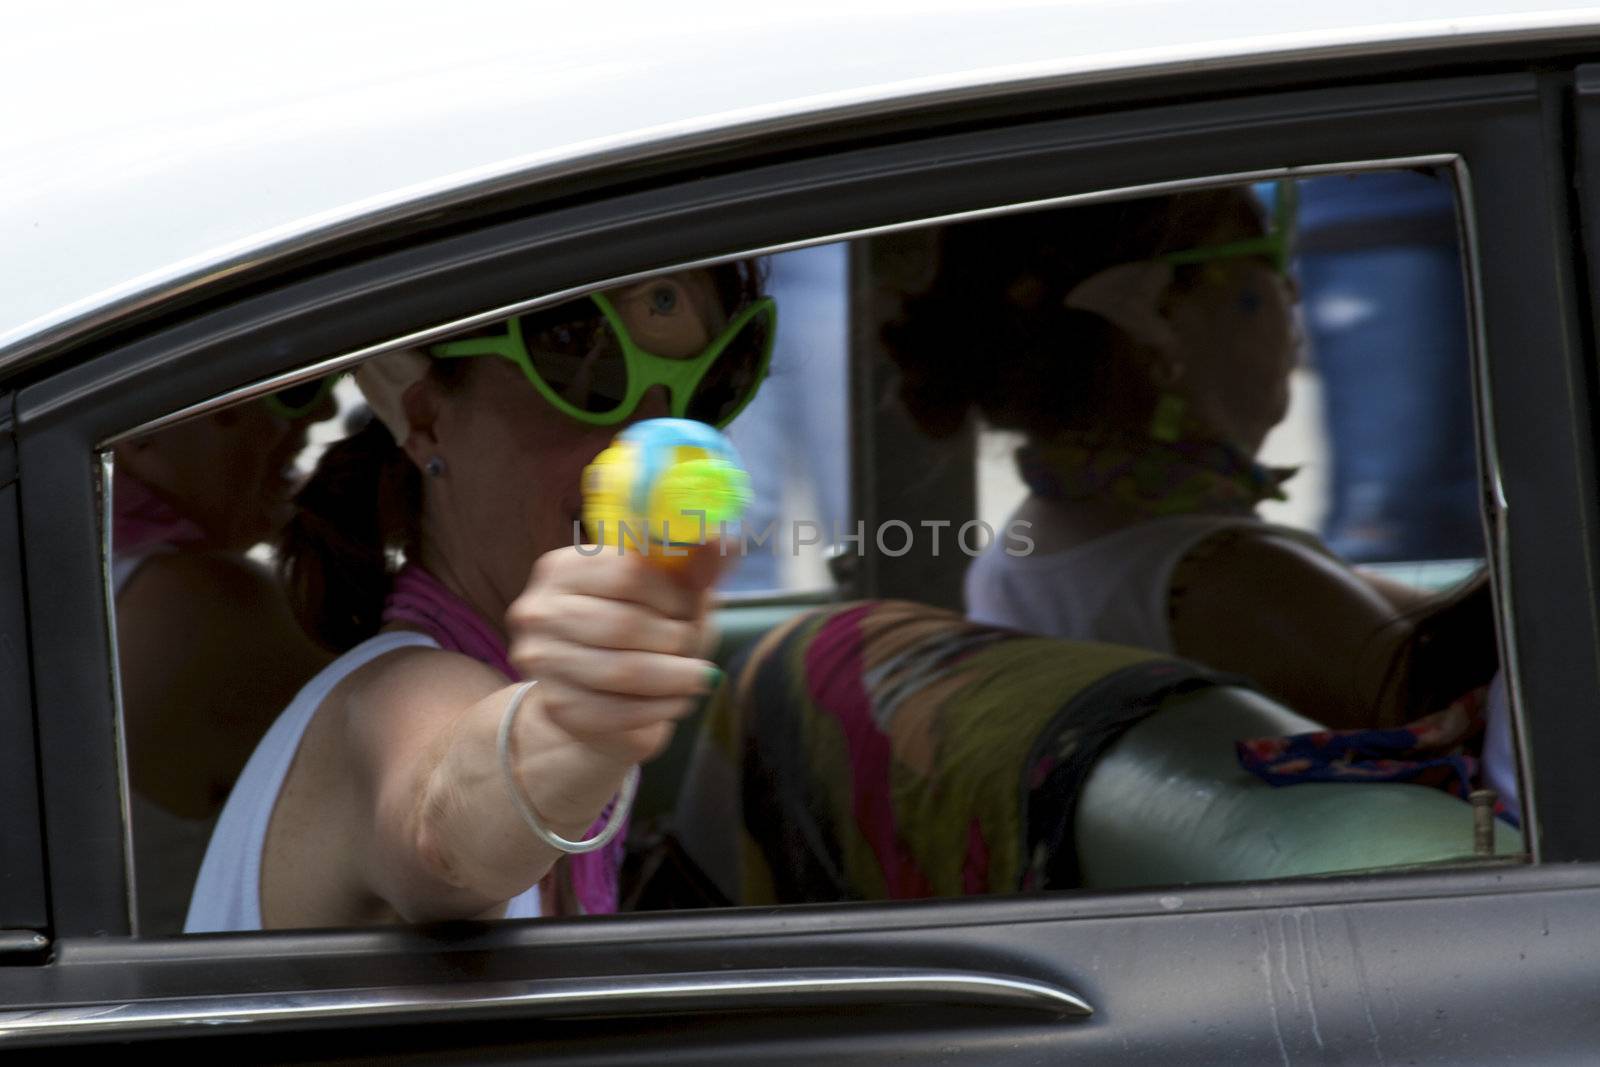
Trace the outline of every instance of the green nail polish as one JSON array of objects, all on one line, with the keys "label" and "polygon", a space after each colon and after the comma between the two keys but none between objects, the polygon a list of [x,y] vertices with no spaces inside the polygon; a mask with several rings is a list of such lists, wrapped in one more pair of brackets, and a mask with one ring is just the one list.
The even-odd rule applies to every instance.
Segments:
[{"label": "green nail polish", "polygon": [[708,692],[715,691],[720,685],[724,677],[724,672],[719,668],[715,666],[711,666],[707,670],[705,679],[706,683],[706,688]]}]

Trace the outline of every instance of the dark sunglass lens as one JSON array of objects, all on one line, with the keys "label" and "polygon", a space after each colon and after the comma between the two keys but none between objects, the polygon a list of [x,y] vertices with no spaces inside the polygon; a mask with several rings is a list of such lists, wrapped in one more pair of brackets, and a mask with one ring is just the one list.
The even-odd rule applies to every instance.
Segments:
[{"label": "dark sunglass lens", "polygon": [[[524,325],[524,338],[531,363],[544,382],[564,399],[585,412],[601,414],[615,410],[627,396],[628,376],[622,346],[607,322],[591,302],[585,301],[576,310],[587,309],[590,315],[553,322],[548,320]],[[529,330],[530,324],[538,328],[537,334]]]},{"label": "dark sunglass lens", "polygon": [[759,385],[771,339],[773,320],[770,314],[763,312],[751,319],[729,343],[702,378],[687,406],[687,417],[719,427],[737,412]]},{"label": "dark sunglass lens", "polygon": [[319,380],[302,383],[275,392],[272,397],[286,410],[297,413],[314,405],[320,397],[324,384]]}]

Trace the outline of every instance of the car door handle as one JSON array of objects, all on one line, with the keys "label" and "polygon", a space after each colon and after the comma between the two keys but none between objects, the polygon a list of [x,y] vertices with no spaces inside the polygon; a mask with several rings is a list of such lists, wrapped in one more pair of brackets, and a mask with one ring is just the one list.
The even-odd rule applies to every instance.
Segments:
[{"label": "car door handle", "polygon": [[907,968],[786,968],[567,979],[205,996],[0,1012],[0,1047],[100,1036],[123,1038],[140,1033],[170,1033],[181,1028],[279,1024],[401,1015],[413,1018],[444,1013],[559,1018],[676,1013],[711,1013],[758,1008],[943,1004],[1031,1011],[1064,1020],[1086,1018],[1094,1011],[1086,1001],[1061,985],[978,971]]}]

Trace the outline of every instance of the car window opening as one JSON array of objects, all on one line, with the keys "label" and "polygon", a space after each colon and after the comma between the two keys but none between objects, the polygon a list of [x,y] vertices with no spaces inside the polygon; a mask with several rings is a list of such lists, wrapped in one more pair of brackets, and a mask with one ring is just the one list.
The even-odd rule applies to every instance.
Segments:
[{"label": "car window opening", "polygon": [[[1457,205],[1449,172],[1419,168],[1224,186],[950,223],[894,239],[912,258],[835,244],[658,276],[364,363],[350,378],[310,383],[120,443],[113,449],[113,579],[142,934],[284,928],[1223,882],[1475,862],[1522,853],[1514,748],[1486,560]],[[662,416],[722,427],[749,477],[743,522],[679,567],[585,547],[584,472],[627,425]],[[971,514],[936,522],[853,501],[850,412],[892,411],[912,430],[862,439],[939,458],[926,479],[977,487]],[[964,612],[860,588],[866,557],[962,582]],[[851,404],[850,360],[893,370],[887,395]],[[593,852],[566,848],[622,822],[627,831]]]}]

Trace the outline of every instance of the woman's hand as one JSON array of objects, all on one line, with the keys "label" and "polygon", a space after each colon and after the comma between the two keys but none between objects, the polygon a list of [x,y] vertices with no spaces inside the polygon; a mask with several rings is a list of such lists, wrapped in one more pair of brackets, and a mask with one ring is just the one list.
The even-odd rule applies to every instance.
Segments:
[{"label": "woman's hand", "polygon": [[[713,549],[699,549],[680,570],[668,570],[638,555],[604,551],[589,556],[569,547],[540,557],[528,587],[507,611],[510,662],[526,677],[539,680],[522,714],[539,719],[560,736],[553,737],[533,723],[518,730],[520,752],[544,746],[550,757],[542,768],[529,767],[524,778],[536,807],[554,822],[566,817],[587,825],[581,813],[609,797],[626,768],[657,755],[670,740],[674,727],[720,680],[721,672],[702,656],[710,635],[707,618],[710,588],[726,561]],[[597,790],[571,778],[594,776]]]}]

